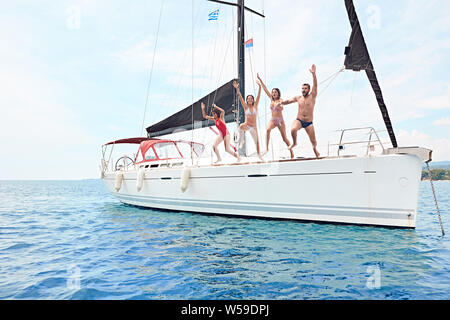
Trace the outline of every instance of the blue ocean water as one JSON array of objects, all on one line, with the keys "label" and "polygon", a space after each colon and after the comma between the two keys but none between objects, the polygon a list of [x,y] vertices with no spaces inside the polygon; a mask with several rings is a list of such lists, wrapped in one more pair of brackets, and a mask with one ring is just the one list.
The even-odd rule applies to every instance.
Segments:
[{"label": "blue ocean water", "polygon": [[429,182],[421,182],[418,228],[413,230],[239,218],[143,209],[122,204],[109,194],[100,180],[79,181],[0,181],[0,299],[450,299],[450,181],[434,182],[444,224],[449,235],[442,237]]}]

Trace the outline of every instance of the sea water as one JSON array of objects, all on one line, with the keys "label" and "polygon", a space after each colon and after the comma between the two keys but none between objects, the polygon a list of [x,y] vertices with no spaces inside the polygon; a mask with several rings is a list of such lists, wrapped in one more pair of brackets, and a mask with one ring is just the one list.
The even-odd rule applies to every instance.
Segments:
[{"label": "sea water", "polygon": [[124,205],[110,195],[100,180],[79,181],[0,181],[0,299],[450,299],[450,181],[435,182],[442,219],[448,235],[442,236],[429,181],[421,182],[418,223],[416,230],[357,226],[229,217],[154,210]]}]

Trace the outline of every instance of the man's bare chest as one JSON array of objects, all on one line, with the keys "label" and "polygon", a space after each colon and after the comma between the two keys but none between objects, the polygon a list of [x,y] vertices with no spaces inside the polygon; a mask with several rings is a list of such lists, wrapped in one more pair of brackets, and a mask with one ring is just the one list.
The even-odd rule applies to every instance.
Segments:
[{"label": "man's bare chest", "polygon": [[313,108],[314,106],[314,102],[311,98],[307,98],[301,97],[302,98],[298,99],[298,105],[301,110],[308,110]]}]

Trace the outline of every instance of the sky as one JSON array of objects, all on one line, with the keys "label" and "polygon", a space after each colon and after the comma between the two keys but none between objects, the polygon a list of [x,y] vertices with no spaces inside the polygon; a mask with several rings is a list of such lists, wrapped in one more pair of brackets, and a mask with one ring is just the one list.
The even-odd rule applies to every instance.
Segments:
[{"label": "sky", "polygon": [[[0,109],[0,179],[75,179],[98,178],[102,144],[113,140],[142,135],[142,123],[146,127],[184,108],[237,75],[236,57],[235,11],[230,7],[202,0],[142,0],[130,1],[108,0],[35,1],[15,0],[0,4]],[[364,72],[341,71],[333,82],[324,81],[343,67],[344,53],[351,31],[343,0],[247,0],[245,5],[265,14],[265,19],[250,13],[246,14],[246,39],[254,38],[254,48],[246,50],[246,93],[256,94],[255,78],[258,71],[269,88],[280,87],[283,99],[299,95],[302,82],[312,82],[309,66],[316,63],[319,85],[319,96],[316,103],[314,121],[320,151],[325,154],[329,142],[335,142],[339,129],[369,126],[381,131],[385,130],[379,108]],[[433,149],[434,161],[450,161],[450,1],[414,0],[387,1],[354,0],[355,5],[395,132],[400,146],[419,146]],[[264,131],[268,118],[268,98],[262,95],[259,116],[260,133]],[[300,131],[298,155],[310,156],[312,152],[306,133]],[[285,108],[284,116],[289,126],[296,115],[296,105]],[[218,8],[220,13],[218,21],[208,21],[208,14]],[[196,132],[195,138],[209,144],[212,138]],[[272,135],[275,146],[281,141],[279,133],[274,131]]]}]

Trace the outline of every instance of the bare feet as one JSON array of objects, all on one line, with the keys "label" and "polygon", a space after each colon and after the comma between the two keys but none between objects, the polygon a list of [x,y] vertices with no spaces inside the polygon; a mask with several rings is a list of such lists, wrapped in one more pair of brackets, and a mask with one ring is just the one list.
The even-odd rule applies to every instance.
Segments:
[{"label": "bare feet", "polygon": [[320,157],[320,154],[315,148],[313,149],[317,159],[318,158]]},{"label": "bare feet", "polygon": [[294,153],[292,149],[289,149],[291,158],[292,160],[294,157]]}]

